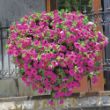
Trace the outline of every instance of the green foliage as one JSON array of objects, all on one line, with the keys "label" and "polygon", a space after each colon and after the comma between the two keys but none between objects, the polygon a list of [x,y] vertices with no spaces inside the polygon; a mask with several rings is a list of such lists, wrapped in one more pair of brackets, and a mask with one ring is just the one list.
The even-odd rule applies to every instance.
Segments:
[{"label": "green foliage", "polygon": [[85,25],[86,24],[89,22],[89,21],[87,16],[86,15],[83,21]]},{"label": "green foliage", "polygon": [[86,9],[89,13],[91,11],[92,7],[92,0],[58,0],[58,5],[59,3],[58,8],[59,10],[64,9],[70,11],[79,11],[84,12]]},{"label": "green foliage", "polygon": [[39,69],[38,73],[42,75],[43,77],[44,75],[44,70],[43,69]]},{"label": "green foliage", "polygon": [[24,71],[25,72],[23,68],[22,68],[19,70],[21,75],[24,75]]}]

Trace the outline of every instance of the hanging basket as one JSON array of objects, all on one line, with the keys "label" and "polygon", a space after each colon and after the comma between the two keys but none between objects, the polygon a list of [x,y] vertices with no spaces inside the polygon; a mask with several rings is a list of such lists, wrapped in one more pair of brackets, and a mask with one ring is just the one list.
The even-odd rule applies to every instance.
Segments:
[{"label": "hanging basket", "polygon": [[66,96],[70,96],[74,91],[75,88],[80,87],[80,80],[85,76],[92,79],[93,83],[97,80],[97,76],[100,72],[102,69],[102,58],[100,54],[100,53],[106,45],[108,42],[107,38],[100,32],[96,32],[96,26],[93,22],[89,22],[87,17],[80,13],[74,12],[69,13],[61,11],[57,11],[47,13],[45,12],[39,13],[35,13],[28,16],[25,16],[18,22],[13,23],[10,27],[10,36],[7,43],[8,43],[8,54],[13,56],[13,60],[15,64],[19,67],[20,71],[19,74],[21,74],[22,79],[27,85],[32,87],[34,90],[38,90],[39,93],[51,92],[52,97],[57,98],[61,98]]}]

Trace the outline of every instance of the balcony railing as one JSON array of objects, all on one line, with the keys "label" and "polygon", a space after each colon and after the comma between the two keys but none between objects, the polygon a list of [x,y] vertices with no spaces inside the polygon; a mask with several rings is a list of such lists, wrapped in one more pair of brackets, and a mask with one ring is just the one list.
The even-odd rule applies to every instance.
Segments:
[{"label": "balcony railing", "polygon": [[4,26],[0,25],[0,79],[9,78],[15,78],[20,76],[16,73],[18,73],[18,69],[16,65],[12,62],[12,57],[7,54],[6,46],[7,40],[9,36],[9,32],[8,31],[9,25],[8,24],[10,23],[7,23],[6,26]]}]

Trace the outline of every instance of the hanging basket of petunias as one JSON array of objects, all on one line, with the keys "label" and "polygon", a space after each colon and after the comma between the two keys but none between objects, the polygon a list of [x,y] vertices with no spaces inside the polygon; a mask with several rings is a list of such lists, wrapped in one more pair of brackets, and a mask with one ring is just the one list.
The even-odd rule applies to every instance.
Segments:
[{"label": "hanging basket of petunias", "polygon": [[108,41],[106,37],[100,32],[96,31],[96,27],[94,23],[88,21],[87,17],[80,13],[74,12],[70,12],[70,13],[58,11],[56,10],[57,11],[46,13],[47,12],[37,13],[32,14],[29,16],[25,16],[18,22],[13,23],[10,27],[10,35],[8,41],[8,54],[12,55],[14,63],[19,67],[20,72],[22,79],[26,84],[32,86],[33,90],[38,90],[39,93],[44,93],[48,91],[51,92],[52,97],[55,98],[61,98],[66,96],[70,96],[73,92],[75,88],[80,86],[80,80],[85,76],[92,78],[96,78],[98,73],[102,70],[102,58],[100,54],[100,53],[104,48],[106,45]]}]

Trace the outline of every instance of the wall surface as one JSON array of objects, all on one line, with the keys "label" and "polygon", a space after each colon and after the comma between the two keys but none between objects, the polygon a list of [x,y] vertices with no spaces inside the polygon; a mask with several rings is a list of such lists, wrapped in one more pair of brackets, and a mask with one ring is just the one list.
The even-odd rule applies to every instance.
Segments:
[{"label": "wall surface", "polygon": [[[2,22],[2,26],[6,26],[7,22],[7,21],[12,22],[17,20],[23,16],[27,14],[27,15],[33,12],[40,12],[45,10],[45,0],[0,0],[0,25]],[[7,79],[9,80],[0,80],[0,97],[15,96],[19,95],[18,94],[17,81],[12,79]],[[5,47],[6,43],[6,39],[3,39],[3,44],[4,48],[2,49],[4,49],[3,53],[4,51],[3,57],[4,55],[4,68],[2,69],[7,70],[8,70],[9,65],[8,61],[8,57]],[[2,66],[1,65],[2,60],[1,53],[1,39],[0,40],[0,74],[2,74],[1,71]],[[15,66],[11,63],[11,67],[9,68],[14,69]],[[2,37],[6,37],[6,33],[4,32],[3,31],[3,35]],[[1,30],[0,31],[0,39],[1,37]],[[20,83],[21,85],[22,87],[22,82]],[[26,94],[29,94],[27,91]]]},{"label": "wall surface", "polygon": [[40,11],[44,11],[45,9],[45,0],[0,0],[0,22],[2,22],[2,23],[6,21],[7,20],[12,21],[16,20],[21,17],[25,15],[25,14],[29,14],[33,12]]},{"label": "wall surface", "polygon": [[[45,0],[0,0],[0,29],[1,27],[1,26],[3,27],[7,27],[7,25],[9,26],[11,22],[17,21],[18,20],[25,15],[29,15],[31,13],[36,12],[40,12],[45,10],[46,9],[45,6],[46,8],[45,4]],[[7,34],[7,29],[1,29],[0,30],[0,71],[2,67],[2,57],[1,57],[2,55],[1,54],[3,54],[4,67],[3,69],[7,71],[8,69],[9,71],[9,65],[7,52],[5,47],[6,43],[6,39],[4,38],[7,38],[8,32]],[[13,63],[9,63],[11,64],[10,68],[13,69],[15,68],[15,64],[14,66]],[[3,49],[3,53],[1,48],[1,46]],[[2,43],[1,42],[3,42],[3,48],[2,45]],[[2,41],[1,40],[2,37]],[[1,75],[1,71],[0,72]]]},{"label": "wall surface", "polygon": [[20,78],[18,79],[14,80],[16,79],[5,79],[7,80],[3,79],[5,80],[0,80],[0,98],[3,97],[11,97],[20,96],[24,96],[37,95],[37,92],[32,90],[31,87],[27,87],[22,81]]}]

